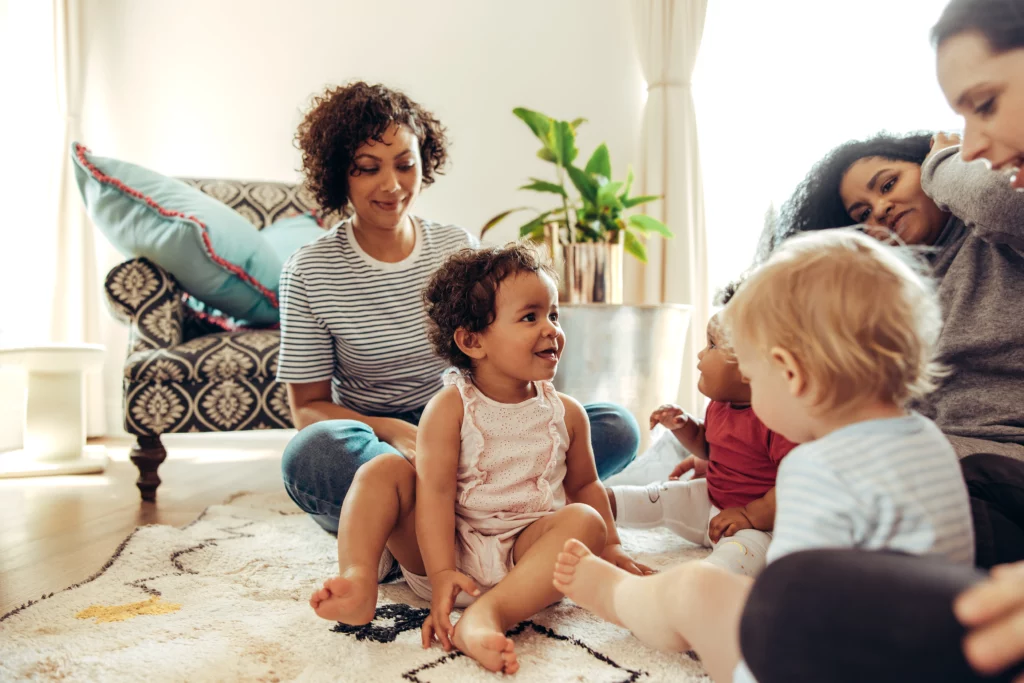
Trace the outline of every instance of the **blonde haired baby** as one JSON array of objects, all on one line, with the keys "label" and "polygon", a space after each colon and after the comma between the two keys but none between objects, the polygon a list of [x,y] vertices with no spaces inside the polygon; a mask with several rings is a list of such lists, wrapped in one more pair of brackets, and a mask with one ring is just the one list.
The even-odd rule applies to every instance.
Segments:
[{"label": "blonde haired baby", "polygon": [[[940,374],[931,359],[942,318],[932,288],[902,252],[854,230],[831,230],[791,238],[747,280],[722,313],[723,329],[751,390],[752,408],[768,427],[800,445],[784,459],[777,474],[775,535],[768,552],[768,563],[795,551],[824,547],[887,550],[938,556],[970,567],[975,547],[968,496],[953,448],[929,419],[906,409],[907,402],[931,390]],[[675,651],[696,650],[714,681],[753,681],[740,657],[739,620],[752,580],[702,562],[690,562],[653,577],[632,577],[591,554],[578,542],[568,541],[555,564],[554,585],[578,603],[605,618],[626,627],[650,646]]]}]

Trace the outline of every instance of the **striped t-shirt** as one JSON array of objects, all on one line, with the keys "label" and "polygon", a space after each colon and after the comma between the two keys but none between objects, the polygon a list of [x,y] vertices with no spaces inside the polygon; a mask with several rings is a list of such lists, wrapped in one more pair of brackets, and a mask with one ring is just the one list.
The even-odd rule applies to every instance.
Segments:
[{"label": "striped t-shirt", "polygon": [[866,550],[891,550],[917,555],[935,555],[957,564],[973,565],[975,543],[969,497],[958,460],[948,440],[930,420],[914,412],[905,417],[865,421],[836,430],[821,439],[796,447],[781,463],[777,479],[777,505],[774,534],[768,553],[768,563],[797,551],[818,548],[858,548]]},{"label": "striped t-shirt", "polygon": [[435,355],[426,337],[426,315],[422,292],[429,278],[448,256],[464,247],[478,247],[478,240],[460,227],[440,225],[414,217],[416,232],[415,248],[407,258],[397,264],[378,261],[367,254],[356,241],[350,220],[339,224],[322,237],[298,250],[285,262],[280,282],[281,344],[277,375],[278,382],[307,383],[331,379],[332,402],[364,414],[392,414],[422,408],[442,386],[441,375],[448,365]]}]

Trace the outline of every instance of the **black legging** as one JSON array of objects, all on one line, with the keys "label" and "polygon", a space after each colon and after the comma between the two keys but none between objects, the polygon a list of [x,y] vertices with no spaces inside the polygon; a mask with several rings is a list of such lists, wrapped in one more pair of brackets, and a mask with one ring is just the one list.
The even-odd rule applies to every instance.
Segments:
[{"label": "black legging", "polygon": [[[985,678],[973,673],[962,654],[962,640],[966,632],[952,614],[952,601],[963,590],[986,576],[979,570],[951,565],[935,558],[909,556],[896,553],[849,550],[814,550],[787,556],[768,566],[755,583],[741,621],[741,648],[744,657],[759,683],[835,682],[870,683],[1009,681],[1024,670],[1024,663],[997,677]],[[1024,559],[1024,462],[981,453],[964,459],[962,465],[970,494],[977,541],[977,561],[983,567]]]},{"label": "black legging", "polygon": [[1024,560],[1024,462],[1004,456],[987,454],[976,454],[963,459],[961,465],[970,496],[976,541],[976,566],[986,569],[996,565]]},{"label": "black legging", "polygon": [[972,672],[964,657],[961,644],[965,631],[952,614],[952,603],[956,595],[985,576],[982,572],[928,558],[893,553],[847,550],[811,550],[784,557],[768,566],[759,577],[749,597],[741,623],[741,651],[758,683],[944,683],[983,681],[1012,681],[1012,675],[986,679]]}]

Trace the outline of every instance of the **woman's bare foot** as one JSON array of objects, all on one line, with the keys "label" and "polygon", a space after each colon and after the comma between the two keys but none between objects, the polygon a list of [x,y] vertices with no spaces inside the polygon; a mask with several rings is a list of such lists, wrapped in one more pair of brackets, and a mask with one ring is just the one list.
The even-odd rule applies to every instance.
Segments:
[{"label": "woman's bare foot", "polygon": [[355,626],[367,624],[374,619],[378,592],[378,587],[376,570],[368,571],[357,568],[351,568],[343,574],[325,581],[322,589],[314,592],[310,599],[310,605],[319,616],[325,619]]},{"label": "woman's bare foot", "polygon": [[478,662],[489,671],[513,674],[518,671],[519,666],[514,649],[514,642],[506,636],[497,615],[483,605],[475,604],[467,608],[455,626],[452,640],[457,649]]},{"label": "woman's bare foot", "polygon": [[594,555],[583,543],[576,539],[569,539],[556,559],[553,584],[555,588],[581,606],[612,623],[623,626],[615,611],[613,595],[623,581],[642,580]]}]

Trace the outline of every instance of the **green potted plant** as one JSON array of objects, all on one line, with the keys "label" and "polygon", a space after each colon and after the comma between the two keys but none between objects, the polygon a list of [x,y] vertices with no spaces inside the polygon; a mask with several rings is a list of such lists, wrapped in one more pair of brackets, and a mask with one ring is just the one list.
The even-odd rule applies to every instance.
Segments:
[{"label": "green potted plant", "polygon": [[[629,210],[661,198],[656,195],[630,196],[634,175],[630,167],[625,181],[613,181],[609,149],[601,142],[582,169],[574,164],[579,152],[576,146],[576,129],[586,120],[563,121],[523,108],[517,108],[512,112],[526,123],[543,145],[536,155],[555,166],[555,182],[536,178],[519,189],[555,196],[558,205],[548,210],[531,209],[538,214],[519,228],[519,236],[546,243],[556,264],[564,264],[564,291],[569,303],[603,302],[622,303],[622,272],[623,252],[627,252],[643,262],[647,260],[645,241],[651,234],[669,238],[674,236],[662,222],[641,213],[626,214]],[[532,208],[520,207],[500,212],[483,226],[480,237],[511,214]],[[577,195],[572,197],[566,186],[567,177]]]}]

